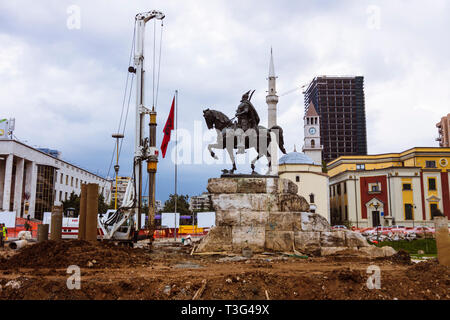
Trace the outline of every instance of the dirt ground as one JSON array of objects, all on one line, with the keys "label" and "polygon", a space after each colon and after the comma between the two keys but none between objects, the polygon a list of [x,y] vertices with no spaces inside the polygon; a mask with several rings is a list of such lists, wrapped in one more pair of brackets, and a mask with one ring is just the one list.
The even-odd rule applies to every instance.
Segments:
[{"label": "dirt ground", "polygon": [[[352,256],[311,257],[307,259],[279,254],[256,255],[249,259],[223,255],[190,255],[191,248],[169,243],[156,243],[152,251],[142,248],[128,248],[100,243],[93,244],[75,239],[56,243],[51,241],[31,245],[14,252],[8,249],[0,250],[0,299],[167,299],[190,300],[202,286],[202,281],[206,280],[206,285],[199,299],[289,300],[294,299],[391,299],[450,300],[450,268],[441,266],[434,260],[411,264],[408,254],[402,253],[388,259],[370,259]],[[67,285],[68,265],[78,265],[81,269],[81,289],[68,290]],[[381,289],[371,289],[367,288],[367,267],[375,265],[381,269]]]}]

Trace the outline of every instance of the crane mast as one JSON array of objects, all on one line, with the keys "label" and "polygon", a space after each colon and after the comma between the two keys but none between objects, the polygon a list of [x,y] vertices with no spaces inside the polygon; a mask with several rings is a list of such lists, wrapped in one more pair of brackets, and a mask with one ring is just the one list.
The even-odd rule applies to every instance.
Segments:
[{"label": "crane mast", "polygon": [[[149,210],[148,215],[149,221],[147,238],[153,239],[155,211],[155,177],[157,168],[158,156],[158,151],[156,147],[156,113],[154,104],[151,109],[145,106],[145,84],[144,51],[145,24],[152,19],[164,20],[165,15],[158,11],[149,11],[151,12],[140,13],[136,15],[136,30],[134,48],[134,66],[129,66],[128,71],[136,74],[136,93],[135,146],[133,164],[133,178],[128,185],[125,194],[122,206],[108,215],[104,219],[98,218],[99,224],[103,232],[103,239],[128,242],[134,241],[138,241],[138,234],[141,227],[142,187],[142,163],[147,160],[147,170],[149,178]],[[148,138],[145,134],[145,116],[148,114],[150,118],[149,125],[150,129]],[[137,226],[134,225],[137,219]]]},{"label": "crane mast", "polygon": [[[151,110],[145,106],[145,81],[144,54],[145,24],[152,19],[163,20],[165,16],[162,12],[156,11],[149,11],[151,12],[140,13],[136,15],[136,37],[134,61],[136,77],[136,113],[135,136],[134,169],[133,175],[135,180],[137,204],[136,212],[137,214],[137,231],[141,226],[142,187],[142,162],[147,160],[148,164],[147,168],[149,175],[149,221],[152,226],[154,224],[155,204],[154,206],[155,198],[155,176],[158,152],[156,148],[156,113],[153,105]],[[150,115],[150,127],[149,138],[145,138],[145,124],[144,122],[146,113]]]}]

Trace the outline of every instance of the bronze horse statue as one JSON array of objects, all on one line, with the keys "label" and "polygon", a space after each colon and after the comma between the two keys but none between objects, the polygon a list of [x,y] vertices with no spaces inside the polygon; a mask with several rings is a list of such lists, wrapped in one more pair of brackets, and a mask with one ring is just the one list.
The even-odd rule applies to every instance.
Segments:
[{"label": "bronze horse statue", "polygon": [[[237,149],[237,138],[235,134],[236,124],[220,111],[207,109],[202,111],[208,129],[216,129],[217,133],[217,139],[216,143],[207,145],[211,155],[215,159],[219,159],[211,149],[226,149],[229,155],[233,165],[232,170],[221,170],[225,173],[233,174],[236,169],[234,149]],[[276,141],[281,151],[286,154],[284,146],[283,131],[281,127],[276,125],[269,129],[258,125],[257,130],[251,129],[247,130],[245,138],[245,149],[254,148],[258,154],[256,158],[251,162],[252,174],[256,174],[255,169],[255,162],[263,156],[267,156],[268,162],[269,172],[270,172],[272,160],[268,147],[271,142],[271,133],[274,133],[276,137]]]}]

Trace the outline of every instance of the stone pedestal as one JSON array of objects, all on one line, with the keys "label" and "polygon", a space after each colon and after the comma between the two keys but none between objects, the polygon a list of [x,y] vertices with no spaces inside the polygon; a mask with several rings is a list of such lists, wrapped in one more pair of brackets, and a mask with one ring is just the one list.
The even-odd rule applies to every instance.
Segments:
[{"label": "stone pedestal", "polygon": [[[294,248],[299,251],[308,254],[320,255],[333,254],[339,251],[351,248],[357,251],[362,248],[371,247],[360,252],[377,250],[370,246],[362,235],[351,231],[332,231],[328,222],[324,217],[318,214],[308,212],[309,204],[305,199],[297,194],[297,185],[289,180],[275,177],[229,177],[209,179],[207,188],[210,194],[213,207],[216,213],[216,225],[202,241],[197,248],[197,252],[216,252],[223,251],[241,253],[243,248],[249,248],[254,252],[272,251],[285,252],[292,252]],[[380,254],[385,254],[386,250],[382,250]]]}]

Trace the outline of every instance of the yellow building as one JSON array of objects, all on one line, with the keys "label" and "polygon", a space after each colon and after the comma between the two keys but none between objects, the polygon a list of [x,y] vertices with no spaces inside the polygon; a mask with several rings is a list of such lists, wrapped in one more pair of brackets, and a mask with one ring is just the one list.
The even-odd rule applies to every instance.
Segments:
[{"label": "yellow building", "polygon": [[298,187],[298,194],[304,197],[310,204],[310,210],[323,216],[330,222],[329,198],[328,189],[328,178],[327,174],[322,173],[322,167],[305,154],[294,151],[284,155],[279,159],[278,173],[280,178],[288,179],[295,183]]},{"label": "yellow building", "polygon": [[359,156],[343,156],[336,159],[327,164],[328,173],[330,177],[330,207],[332,224],[338,224],[348,221],[359,227],[367,227],[379,225],[390,225],[395,224],[409,226],[416,224],[427,225],[432,225],[432,213],[438,210],[450,218],[450,189],[449,185],[450,165],[450,148],[428,148],[416,147],[400,153]]}]

